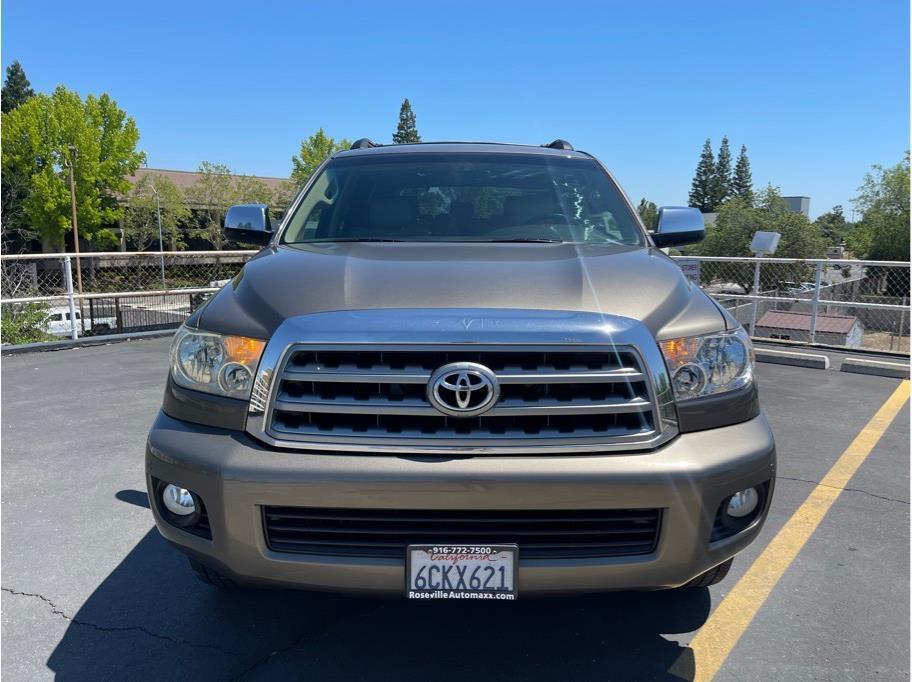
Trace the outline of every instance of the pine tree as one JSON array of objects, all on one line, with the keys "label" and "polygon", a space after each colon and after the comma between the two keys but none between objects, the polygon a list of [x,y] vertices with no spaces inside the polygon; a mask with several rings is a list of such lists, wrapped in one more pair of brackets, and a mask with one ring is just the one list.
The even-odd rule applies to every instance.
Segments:
[{"label": "pine tree", "polygon": [[715,164],[710,139],[707,138],[704,144],[689,195],[689,206],[697,208],[704,212],[712,212],[714,208],[713,203],[713,183]]},{"label": "pine tree", "polygon": [[742,199],[749,205],[753,205],[754,197],[752,186],[752,177],[749,159],[748,159],[746,146],[742,145],[740,152],[734,171],[731,187],[731,195]]},{"label": "pine tree", "polygon": [[6,76],[2,88],[2,95],[0,95],[0,107],[3,113],[8,113],[35,95],[30,83],[25,74],[23,69],[18,61],[14,61],[11,65],[7,67]]},{"label": "pine tree", "polygon": [[717,210],[731,195],[732,173],[731,155],[729,145],[728,137],[723,137],[719,150],[714,170],[713,179],[713,191],[712,198],[713,210]]},{"label": "pine tree", "polygon": [[402,102],[400,109],[398,126],[396,131],[393,135],[393,142],[397,144],[415,143],[422,142],[416,127],[416,117],[407,98]]}]

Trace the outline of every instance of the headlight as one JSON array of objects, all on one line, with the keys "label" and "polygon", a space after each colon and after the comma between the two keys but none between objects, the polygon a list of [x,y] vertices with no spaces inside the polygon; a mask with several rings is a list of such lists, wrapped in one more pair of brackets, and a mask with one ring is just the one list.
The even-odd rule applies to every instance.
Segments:
[{"label": "headlight", "polygon": [[244,337],[224,335],[181,327],[177,332],[172,343],[170,356],[171,374],[176,383],[186,388],[234,398],[249,399],[255,373],[266,342],[261,340]]},{"label": "headlight", "polygon": [[737,389],[747,385],[752,381],[753,367],[753,350],[749,337],[742,327],[735,331],[701,336],[678,338],[660,342],[660,346],[670,373],[676,400],[680,401]]}]

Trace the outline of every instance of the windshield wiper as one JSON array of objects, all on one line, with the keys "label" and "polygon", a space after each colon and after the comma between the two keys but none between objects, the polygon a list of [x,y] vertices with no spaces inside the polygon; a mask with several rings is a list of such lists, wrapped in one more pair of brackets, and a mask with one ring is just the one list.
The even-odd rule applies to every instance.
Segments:
[{"label": "windshield wiper", "polygon": [[563,240],[542,238],[508,238],[504,239],[481,240],[485,243],[564,243]]},{"label": "windshield wiper", "polygon": [[392,242],[399,243],[405,241],[405,240],[387,238],[372,238],[364,237],[360,238],[354,237],[349,237],[347,238],[333,238],[309,240],[303,243],[331,243],[354,242]]}]

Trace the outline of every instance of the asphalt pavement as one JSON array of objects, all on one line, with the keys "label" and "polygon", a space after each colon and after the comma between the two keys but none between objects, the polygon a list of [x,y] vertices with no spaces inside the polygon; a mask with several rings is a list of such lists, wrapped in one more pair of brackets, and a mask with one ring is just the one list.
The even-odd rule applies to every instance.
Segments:
[{"label": "asphalt pavement", "polygon": [[[738,557],[726,581],[710,589],[493,602],[433,603],[283,591],[217,592],[195,581],[183,557],[162,540],[154,528],[144,488],[143,445],[163,392],[168,338],[2,358],[2,674],[5,680],[195,679],[446,680],[479,676],[487,680],[591,680],[674,679],[670,667],[686,678],[696,673],[688,644],[716,607],[898,385],[899,380],[777,365],[759,365],[761,400],[776,434],[780,465],[771,515],[759,541]],[[905,408],[886,432],[767,599],[721,669],[718,679],[904,680],[909,678],[909,418]]]}]

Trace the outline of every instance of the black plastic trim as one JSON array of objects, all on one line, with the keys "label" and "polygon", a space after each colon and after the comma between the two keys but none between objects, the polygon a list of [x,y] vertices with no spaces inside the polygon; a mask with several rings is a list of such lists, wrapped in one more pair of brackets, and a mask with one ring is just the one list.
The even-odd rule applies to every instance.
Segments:
[{"label": "black plastic trim", "polygon": [[727,426],[747,421],[759,415],[760,409],[756,381],[752,381],[748,387],[734,391],[685,401],[677,404],[680,432],[685,433],[705,430]]},{"label": "black plastic trim", "polygon": [[162,409],[167,415],[175,419],[225,429],[240,431],[245,430],[248,405],[247,401],[204,393],[183,388],[175,384],[169,375],[165,391]]}]

